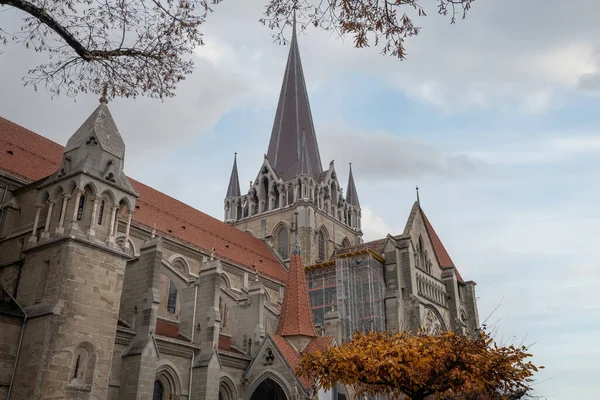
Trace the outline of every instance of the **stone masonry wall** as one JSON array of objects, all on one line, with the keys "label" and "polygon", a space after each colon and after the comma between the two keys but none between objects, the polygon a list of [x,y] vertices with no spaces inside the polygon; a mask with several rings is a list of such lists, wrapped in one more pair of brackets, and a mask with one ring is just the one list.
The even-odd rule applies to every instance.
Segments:
[{"label": "stone masonry wall", "polygon": [[[46,398],[50,397],[79,398],[90,395],[106,399],[125,264],[123,257],[83,243],[68,239],[48,247],[41,246],[28,251],[19,288],[17,299],[22,305],[33,306],[39,316],[28,320],[15,383],[17,389],[14,399]],[[79,367],[78,379],[74,379],[76,353],[82,355],[82,363]],[[43,285],[38,275],[46,269],[47,274]]]},{"label": "stone masonry wall", "polygon": [[14,365],[15,358],[23,321],[21,318],[0,315],[0,400],[6,399]]}]

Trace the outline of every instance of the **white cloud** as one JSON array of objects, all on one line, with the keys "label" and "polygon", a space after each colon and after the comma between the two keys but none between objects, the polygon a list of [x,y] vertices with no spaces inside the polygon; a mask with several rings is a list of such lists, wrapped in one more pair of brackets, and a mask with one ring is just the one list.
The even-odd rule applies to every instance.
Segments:
[{"label": "white cloud", "polygon": [[[391,133],[379,131],[368,132],[358,131],[340,126],[319,126],[319,141],[321,148],[321,154],[325,156],[324,160],[335,157],[338,172],[346,171],[348,163],[352,162],[357,176],[370,182],[392,181],[426,177],[459,179],[479,176],[487,170],[485,163],[477,157],[465,154],[456,154],[434,145],[429,145],[419,141],[402,138]],[[339,151],[341,142],[345,151]]]},{"label": "white cloud", "polygon": [[567,137],[563,131],[561,134],[566,136],[558,136],[548,133],[546,138],[539,138],[535,141],[531,140],[508,144],[504,146],[499,146],[496,150],[474,151],[467,152],[470,156],[484,161],[491,164],[510,165],[546,164],[558,162],[589,154],[600,152],[600,139],[597,135],[573,133]]},{"label": "white cloud", "polygon": [[369,206],[364,206],[363,204],[361,211],[361,225],[363,233],[363,238],[365,242],[380,239],[385,237],[389,234],[393,234],[393,232],[386,224],[383,218],[373,213],[373,212]]}]

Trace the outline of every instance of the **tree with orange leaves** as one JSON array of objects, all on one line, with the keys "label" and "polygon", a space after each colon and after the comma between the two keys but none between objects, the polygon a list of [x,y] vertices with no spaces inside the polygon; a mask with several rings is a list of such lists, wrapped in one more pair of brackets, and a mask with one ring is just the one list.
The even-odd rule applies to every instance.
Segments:
[{"label": "tree with orange leaves", "polygon": [[539,369],[528,359],[532,356],[525,346],[498,346],[484,331],[476,339],[450,332],[445,332],[438,335],[414,334],[407,332],[392,334],[384,332],[356,333],[353,339],[338,347],[332,347],[323,352],[305,354],[301,360],[297,371],[298,375],[312,379],[316,388],[330,389],[338,383],[353,387],[359,395],[387,395],[415,400],[421,400],[431,396],[437,399],[520,399],[531,392],[532,376]]}]

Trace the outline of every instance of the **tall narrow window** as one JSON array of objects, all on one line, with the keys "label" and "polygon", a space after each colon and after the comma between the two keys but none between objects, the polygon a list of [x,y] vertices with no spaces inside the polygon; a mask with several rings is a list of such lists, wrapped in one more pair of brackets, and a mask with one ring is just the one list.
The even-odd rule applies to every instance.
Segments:
[{"label": "tall narrow window", "polygon": [[177,290],[173,282],[171,281],[170,281],[168,298],[167,301],[167,310],[168,312],[173,314],[176,312],[177,294]]},{"label": "tall narrow window", "polygon": [[103,220],[103,216],[105,204],[105,202],[103,199],[100,204],[100,207],[98,219],[98,225],[101,225]]},{"label": "tall narrow window", "polygon": [[278,252],[283,259],[287,259],[289,256],[289,234],[286,228],[283,228],[279,231],[277,240],[278,242]]},{"label": "tall narrow window", "polygon": [[85,196],[82,195],[80,198],[78,207],[77,216],[77,220],[81,220],[83,215],[84,208],[85,202]]},{"label": "tall narrow window", "polygon": [[325,257],[325,239],[324,235],[322,231],[319,231],[318,236],[318,261],[324,261]]},{"label": "tall narrow window", "polygon": [[77,379],[78,378],[78,374],[79,370],[81,356],[79,355],[77,355],[76,362],[74,370],[73,379]]}]

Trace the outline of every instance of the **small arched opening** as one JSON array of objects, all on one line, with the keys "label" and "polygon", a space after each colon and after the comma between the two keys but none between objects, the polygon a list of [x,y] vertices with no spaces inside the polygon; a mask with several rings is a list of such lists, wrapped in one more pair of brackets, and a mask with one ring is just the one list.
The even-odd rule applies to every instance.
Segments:
[{"label": "small arched opening", "polygon": [[267,211],[270,209],[269,198],[269,181],[267,177],[262,178],[261,191],[261,201],[263,201],[263,211]]},{"label": "small arched opening", "polygon": [[222,378],[219,384],[219,389],[218,400],[237,400],[237,395],[235,387],[230,379],[225,377],[226,378]]},{"label": "small arched opening", "polygon": [[168,364],[163,364],[162,366],[158,367],[154,383],[153,400],[169,400],[178,399],[181,393],[181,385],[180,378],[174,368],[174,367]]}]

